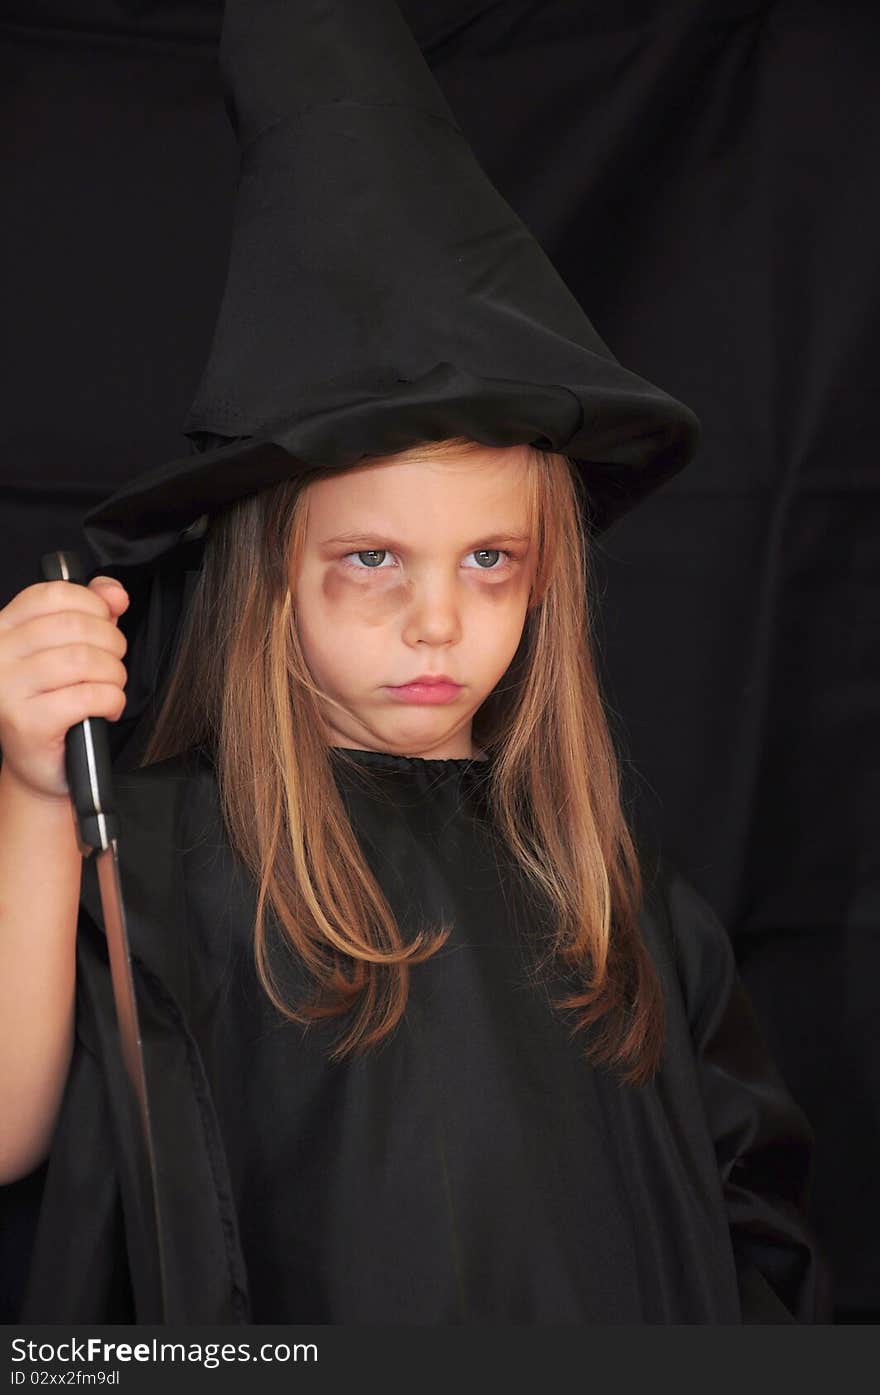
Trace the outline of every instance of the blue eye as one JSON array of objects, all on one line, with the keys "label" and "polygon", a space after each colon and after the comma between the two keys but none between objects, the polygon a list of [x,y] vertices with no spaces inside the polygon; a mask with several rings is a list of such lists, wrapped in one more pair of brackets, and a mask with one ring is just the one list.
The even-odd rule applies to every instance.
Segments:
[{"label": "blue eye", "polygon": [[[382,569],[381,561],[369,560],[365,562],[361,559],[384,559],[392,555],[385,549],[368,549],[345,554],[341,561],[351,569],[364,571],[369,570],[376,571]],[[493,558],[492,564],[485,566],[479,562],[477,569],[485,571],[505,571],[515,560],[513,552],[497,549],[478,549],[466,555],[478,558]],[[503,566],[495,565],[501,557],[507,560]],[[354,561],[348,559],[359,559]]]},{"label": "blue eye", "polygon": [[[506,555],[509,559],[510,553],[504,554],[499,549],[480,549],[467,555],[478,557],[484,557],[488,556],[496,558]],[[482,570],[497,570],[496,566],[484,567],[480,564]]]}]

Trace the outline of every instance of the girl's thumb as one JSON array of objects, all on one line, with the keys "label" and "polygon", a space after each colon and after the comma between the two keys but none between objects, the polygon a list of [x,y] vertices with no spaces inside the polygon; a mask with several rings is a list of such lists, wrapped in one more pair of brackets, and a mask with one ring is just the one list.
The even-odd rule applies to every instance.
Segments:
[{"label": "girl's thumb", "polygon": [[114,578],[106,576],[99,576],[92,579],[89,585],[100,590],[109,603],[119,603],[123,598],[127,604],[129,599],[128,594],[120,582]]}]

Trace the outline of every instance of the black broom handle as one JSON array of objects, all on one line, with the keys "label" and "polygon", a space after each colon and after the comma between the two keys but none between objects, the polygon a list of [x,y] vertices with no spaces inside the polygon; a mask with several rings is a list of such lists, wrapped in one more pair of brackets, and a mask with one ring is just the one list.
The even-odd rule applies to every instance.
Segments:
[{"label": "black broom handle", "polygon": [[[107,718],[89,717],[69,728],[65,740],[65,772],[76,816],[81,844],[86,852],[106,850],[118,836],[118,818],[114,806],[111,763]],[[69,551],[58,551],[45,554],[41,560],[41,580],[63,580],[86,585],[82,564],[77,554]]]}]

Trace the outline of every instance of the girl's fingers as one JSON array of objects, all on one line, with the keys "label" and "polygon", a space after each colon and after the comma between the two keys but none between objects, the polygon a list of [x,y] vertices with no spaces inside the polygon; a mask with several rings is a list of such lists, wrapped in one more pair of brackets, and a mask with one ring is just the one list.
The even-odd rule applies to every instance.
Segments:
[{"label": "girl's fingers", "polygon": [[126,706],[126,696],[117,685],[90,682],[41,694],[33,699],[29,730],[30,739],[35,745],[53,738],[58,741],[62,754],[65,735],[70,728],[89,717],[104,717],[111,721],[119,720]]},{"label": "girl's fingers", "polygon": [[121,659],[126,647],[125,639],[116,626],[116,619],[129,602],[123,588],[100,579],[87,586],[61,581],[35,583],[18,594],[0,613],[0,740],[4,763],[23,784],[40,793],[56,796],[68,793],[65,772],[65,740],[68,729],[91,716],[117,721],[124,711],[127,670]]},{"label": "girl's fingers", "polygon": [[17,593],[7,605],[0,610],[0,630],[5,630],[45,615],[69,611],[77,611],[107,619],[121,613],[128,603],[127,593],[119,584],[107,579],[97,579],[87,587],[67,581],[38,582]]},{"label": "girl's fingers", "polygon": [[107,650],[117,658],[122,658],[127,649],[127,639],[111,620],[83,610],[67,610],[38,616],[17,626],[8,634],[0,639],[0,649],[13,658],[25,658],[40,651],[75,644],[86,644]]},{"label": "girl's fingers", "polygon": [[32,655],[20,677],[23,686],[19,693],[19,699],[27,701],[44,693],[84,683],[113,684],[123,689],[127,680],[127,671],[120,659],[103,649],[87,644],[68,645],[47,649]]}]

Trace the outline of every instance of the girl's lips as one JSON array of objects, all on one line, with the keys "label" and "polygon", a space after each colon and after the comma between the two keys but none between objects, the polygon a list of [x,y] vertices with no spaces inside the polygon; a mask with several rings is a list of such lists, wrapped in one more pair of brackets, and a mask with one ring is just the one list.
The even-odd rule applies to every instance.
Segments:
[{"label": "girl's lips", "polygon": [[389,691],[401,700],[413,703],[440,704],[451,701],[461,690],[461,685],[449,682],[416,682],[399,686],[389,686]]}]

